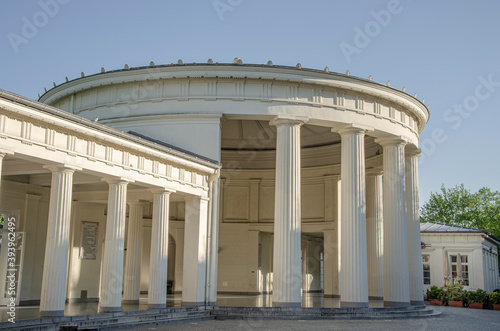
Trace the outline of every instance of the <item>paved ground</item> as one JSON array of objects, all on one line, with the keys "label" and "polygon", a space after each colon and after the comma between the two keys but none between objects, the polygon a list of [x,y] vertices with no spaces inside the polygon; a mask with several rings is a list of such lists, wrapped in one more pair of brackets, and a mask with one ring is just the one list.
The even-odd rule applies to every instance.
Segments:
[{"label": "paved ground", "polygon": [[395,320],[361,320],[351,321],[347,320],[343,321],[334,320],[326,321],[292,321],[274,320],[270,321],[254,320],[243,321],[233,320],[220,321],[216,320],[203,322],[172,325],[140,329],[136,330],[166,330],[170,331],[185,330],[234,330],[243,331],[266,330],[381,330],[470,330],[474,331],[487,330],[489,331],[500,330],[500,311],[471,309],[472,308],[432,307],[442,312],[440,317],[421,319]]}]

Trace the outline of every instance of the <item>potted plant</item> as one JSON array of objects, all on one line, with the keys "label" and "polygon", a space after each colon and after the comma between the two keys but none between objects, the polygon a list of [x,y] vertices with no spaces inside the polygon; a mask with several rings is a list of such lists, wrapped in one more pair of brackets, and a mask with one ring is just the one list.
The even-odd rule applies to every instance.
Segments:
[{"label": "potted plant", "polygon": [[444,290],[442,287],[438,287],[434,285],[427,289],[427,290],[426,294],[430,304],[432,305],[436,305],[440,306],[443,304]]},{"label": "potted plant", "polygon": [[493,309],[496,310],[500,310],[500,292],[493,292],[489,294],[489,299],[492,303],[493,305]]},{"label": "potted plant", "polygon": [[466,300],[465,296],[466,292],[462,283],[463,282],[457,282],[459,283],[450,284],[446,285],[445,293],[445,297],[448,299],[449,305],[449,306],[454,307],[462,307],[463,305],[463,300]]},{"label": "potted plant", "polygon": [[477,289],[476,291],[470,291],[468,292],[466,297],[470,308],[482,309],[483,307],[483,303],[486,303],[487,299],[487,292],[481,289]]}]

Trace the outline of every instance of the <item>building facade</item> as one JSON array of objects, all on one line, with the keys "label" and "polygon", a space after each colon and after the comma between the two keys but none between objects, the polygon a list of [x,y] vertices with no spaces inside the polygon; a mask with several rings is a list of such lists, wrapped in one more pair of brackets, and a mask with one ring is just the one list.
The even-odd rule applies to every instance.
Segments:
[{"label": "building facade", "polygon": [[[302,291],[324,292],[325,297],[339,297],[342,307],[367,307],[369,298],[381,299],[387,307],[403,307],[424,302],[418,207],[418,139],[430,115],[424,104],[404,91],[366,79],[320,70],[268,65],[218,64],[210,60],[205,64],[177,64],[123,69],[82,77],[54,87],[39,98],[46,106],[4,93],[0,110],[0,149],[4,156],[2,178],[2,211],[18,214],[22,224],[18,230],[26,235],[20,297],[25,303],[40,300],[42,315],[60,314],[61,302],[98,300],[103,310],[118,310],[121,303],[136,303],[140,292],[147,292],[150,307],[164,306],[167,283],[174,292],[182,292],[183,304],[216,304],[217,293],[272,293],[273,306],[300,306]],[[60,264],[69,247],[68,266]],[[53,286],[59,286],[55,305]],[[59,274],[51,274],[51,265]]]},{"label": "building facade", "polygon": [[462,281],[466,290],[474,290],[481,289],[490,292],[500,288],[499,281],[498,250],[500,240],[496,237],[483,230],[467,228],[439,223],[421,223],[422,256],[424,275],[424,290],[434,285],[441,287],[454,282]]}]

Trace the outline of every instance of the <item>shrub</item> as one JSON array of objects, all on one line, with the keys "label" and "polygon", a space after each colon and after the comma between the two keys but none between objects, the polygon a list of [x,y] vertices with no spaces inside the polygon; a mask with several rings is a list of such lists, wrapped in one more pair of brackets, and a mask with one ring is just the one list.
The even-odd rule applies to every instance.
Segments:
[{"label": "shrub", "polygon": [[489,300],[494,304],[500,304],[500,292],[493,292],[489,293]]},{"label": "shrub", "polygon": [[466,299],[466,293],[467,293],[464,289],[462,282],[451,284],[446,285],[445,292],[445,298],[446,298],[450,301],[462,301]]},{"label": "shrub", "polygon": [[486,303],[487,299],[487,292],[481,289],[477,289],[476,291],[470,291],[468,292],[466,297],[469,304],[472,303]]},{"label": "shrub", "polygon": [[427,293],[427,299],[430,299],[443,300],[444,294],[444,290],[442,287],[438,287],[434,285],[427,289],[426,295]]}]

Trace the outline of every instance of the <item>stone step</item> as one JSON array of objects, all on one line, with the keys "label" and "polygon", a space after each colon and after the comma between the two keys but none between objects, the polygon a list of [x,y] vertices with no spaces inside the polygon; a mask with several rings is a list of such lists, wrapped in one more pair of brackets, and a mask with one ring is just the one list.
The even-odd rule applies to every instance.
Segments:
[{"label": "stone step", "polygon": [[396,319],[415,318],[432,317],[440,315],[440,313],[424,306],[418,307],[398,308],[360,308],[356,309],[334,308],[266,308],[244,307],[214,307],[211,313],[218,319],[293,319],[297,320],[326,319]]},{"label": "stone step", "polygon": [[59,330],[61,326],[76,326],[80,330],[107,330],[145,327],[175,323],[184,323],[192,321],[200,321],[216,318],[210,314],[211,310],[204,307],[195,307],[193,308],[178,308],[160,309],[137,311],[97,314],[91,315],[71,316],[47,318],[19,321],[14,324],[10,323],[0,323],[0,330],[21,330],[26,331]]}]

